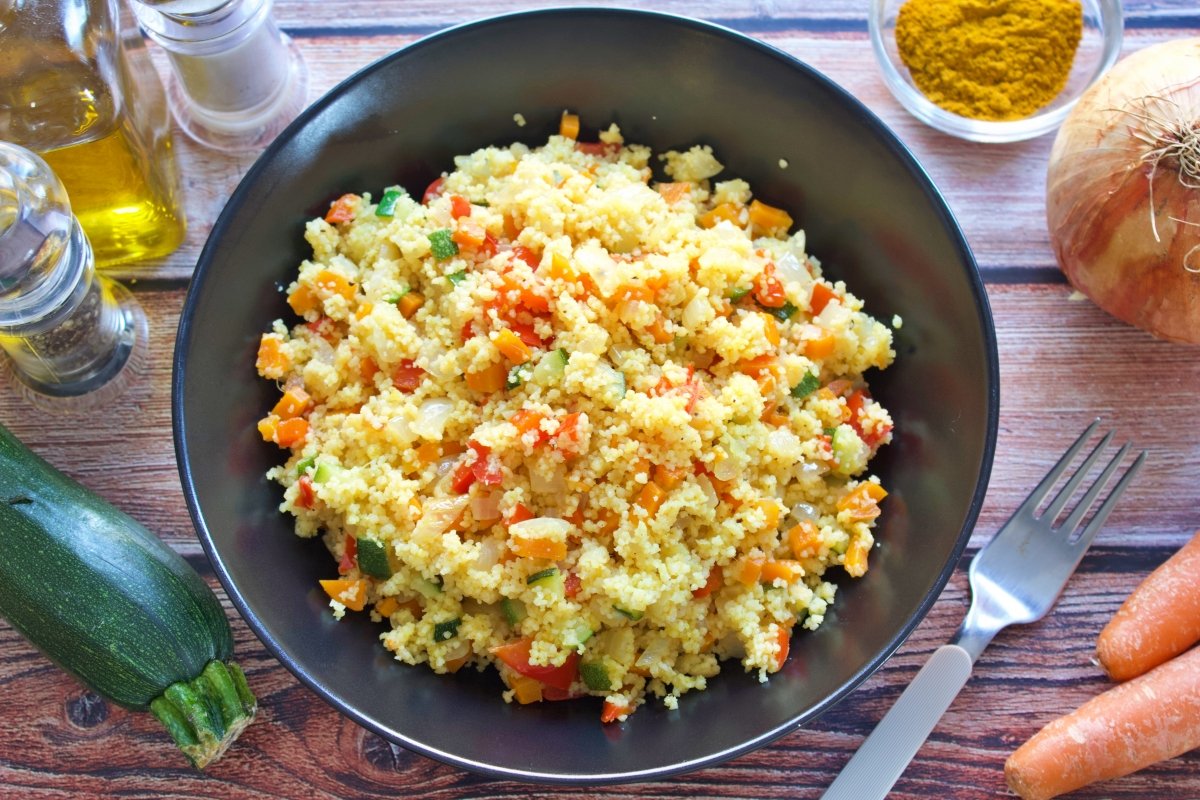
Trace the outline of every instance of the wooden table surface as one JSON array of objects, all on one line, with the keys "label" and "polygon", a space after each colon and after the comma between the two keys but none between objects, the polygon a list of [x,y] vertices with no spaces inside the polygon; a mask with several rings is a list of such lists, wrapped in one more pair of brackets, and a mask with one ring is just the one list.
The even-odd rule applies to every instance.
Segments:
[{"label": "wooden table surface", "polygon": [[[1052,136],[1004,147],[969,144],[924,127],[902,110],[883,85],[868,42],[864,0],[694,0],[642,4],[712,20],[760,38],[814,65],[862,99],[912,149],[945,194],[978,258],[997,325],[1002,384],[999,441],[987,499],[966,556],[930,614],[892,659],[845,701],[806,728],[734,761],[677,778],[604,790],[607,797],[818,797],[935,648],[949,640],[967,608],[967,559],[991,536],[1074,435],[1098,414],[1124,438],[1150,450],[1149,465],[1118,507],[1050,616],[1038,624],[1004,630],[982,656],[975,674],[894,789],[897,798],[982,798],[1008,795],[1001,770],[1009,753],[1051,718],[1074,708],[1108,686],[1089,656],[1097,633],[1130,590],[1200,526],[1200,351],[1157,341],[1110,318],[1073,294],[1054,264],[1043,219],[1044,172]],[[226,758],[202,775],[187,768],[152,718],[110,706],[57,671],[6,625],[0,627],[0,797],[270,797],[275,798],[600,796],[596,790],[566,790],[495,781],[399,749],[341,717],[270,657],[229,606],[195,538],[180,488],[170,436],[170,354],[190,272],[215,217],[252,158],[227,158],[202,149],[177,133],[190,228],[185,244],[166,260],[125,270],[150,320],[149,375],[135,396],[80,418],[46,418],[6,386],[0,386],[0,421],[52,462],[161,534],[213,583],[233,620],[238,656],[261,703],[260,717]],[[528,6],[509,0],[480,0],[466,8],[434,0],[277,0],[274,14],[308,59],[313,99],[358,67],[447,25]],[[1077,798],[1200,798],[1200,750],[1114,782],[1076,792]],[[1126,0],[1126,53],[1168,39],[1200,34],[1200,11],[1193,0]]]}]

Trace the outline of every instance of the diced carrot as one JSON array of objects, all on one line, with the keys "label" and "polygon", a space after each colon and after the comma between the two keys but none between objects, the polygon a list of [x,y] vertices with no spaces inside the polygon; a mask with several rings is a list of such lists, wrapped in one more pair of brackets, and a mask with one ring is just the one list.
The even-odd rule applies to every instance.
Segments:
[{"label": "diced carrot", "polygon": [[653,481],[648,481],[643,487],[639,494],[636,504],[645,510],[648,518],[652,518],[657,514],[665,498],[666,494],[662,488],[658,484]]},{"label": "diced carrot", "polygon": [[853,577],[860,577],[868,571],[868,560],[869,546],[863,538],[857,536],[850,544],[845,553],[843,565],[847,573]]},{"label": "diced carrot", "polygon": [[424,303],[425,298],[419,293],[410,291],[400,298],[397,304],[400,313],[406,318],[411,318]]},{"label": "diced carrot", "polygon": [[820,335],[814,338],[807,339],[804,343],[804,351],[806,356],[811,359],[822,359],[827,358],[832,355],[835,349],[836,342],[833,332],[821,331]]},{"label": "diced carrot", "polygon": [[354,611],[362,611],[365,606],[367,582],[362,579],[355,580],[345,579],[334,579],[332,580],[319,580],[320,585],[331,599],[341,603],[347,608]]},{"label": "diced carrot", "polygon": [[879,516],[880,510],[877,503],[887,496],[887,492],[878,484],[871,482],[863,482],[857,486],[837,501],[836,507],[839,513],[845,512],[851,520],[862,521],[873,519]]},{"label": "diced carrot", "polygon": [[437,461],[441,456],[441,447],[436,442],[424,442],[416,448],[416,453],[419,460],[422,464],[428,464]]},{"label": "diced carrot", "polygon": [[514,414],[510,421],[516,428],[520,437],[531,431],[538,431],[535,440],[535,444],[540,444],[548,439],[550,435],[540,429],[542,421],[546,418],[544,414],[526,409],[521,409]]},{"label": "diced carrot", "polygon": [[509,535],[509,548],[520,557],[537,558],[555,561],[563,560],[567,553],[567,543],[563,541],[541,538],[528,539],[518,536]]},{"label": "diced carrot", "polygon": [[656,184],[656,189],[668,204],[672,205],[689,196],[692,188],[693,184],[686,182],[670,182]]},{"label": "diced carrot", "polygon": [[780,515],[780,507],[778,501],[769,499],[758,501],[754,504],[764,515],[764,524],[763,529],[768,530],[772,529],[778,526]]},{"label": "diced carrot", "polygon": [[709,573],[705,585],[692,591],[693,597],[699,599],[709,596],[721,586],[723,578],[723,573],[720,566],[714,564]]},{"label": "diced carrot", "polygon": [[303,388],[297,386],[287,388],[280,399],[274,407],[271,413],[277,416],[282,420],[292,419],[301,415],[308,410],[312,399]]},{"label": "diced carrot", "polygon": [[697,219],[702,228],[712,228],[722,221],[728,221],[735,225],[740,227],[741,223],[740,220],[741,208],[731,203],[722,203],[702,215]]},{"label": "diced carrot", "polygon": [[820,532],[818,528],[813,522],[805,520],[790,529],[787,535],[789,548],[796,559],[815,558],[819,551],[820,543]]},{"label": "diced carrot", "polygon": [[514,673],[510,678],[510,686],[519,704],[528,704],[542,701],[542,693],[543,685],[537,680]]},{"label": "diced carrot", "polygon": [[314,286],[323,291],[341,296],[347,300],[353,300],[355,293],[355,285],[344,276],[331,270],[321,270],[314,279]]},{"label": "diced carrot", "polygon": [[751,586],[757,583],[760,579],[765,559],[761,556],[746,556],[740,562],[736,569],[736,578],[744,585]]},{"label": "diced carrot", "polygon": [[607,724],[619,721],[621,717],[626,717],[634,711],[629,705],[616,703],[606,699],[603,705],[601,717],[602,724]]},{"label": "diced carrot", "polygon": [[749,210],[750,221],[757,229],[763,232],[780,231],[785,232],[791,228],[793,221],[791,217],[786,211],[763,203],[757,200],[753,200],[750,205]]},{"label": "diced carrot", "polygon": [[465,217],[459,221],[451,235],[452,240],[463,249],[476,249],[482,247],[487,239],[487,231],[482,225],[474,220]]},{"label": "diced carrot", "polygon": [[471,204],[469,200],[459,195],[451,195],[450,199],[451,207],[451,217],[456,220],[465,217],[471,216]]},{"label": "diced carrot", "polygon": [[287,299],[288,304],[297,315],[303,316],[310,312],[315,311],[320,307],[321,302],[310,286],[306,284],[299,284],[297,288],[290,293]]},{"label": "diced carrot", "polygon": [[838,297],[832,288],[823,282],[819,281],[813,283],[810,301],[810,308],[811,312],[814,316],[820,314],[829,302]]},{"label": "diced carrot", "polygon": [[362,302],[356,309],[354,315],[356,319],[360,321],[369,315],[373,310],[373,303],[369,302]]},{"label": "diced carrot", "polygon": [[1188,543],[1145,578],[1118,610],[1099,636],[1096,652],[1100,665],[1113,680],[1122,681],[1139,675],[1183,652],[1200,641],[1200,533],[1197,533]]},{"label": "diced carrot", "polygon": [[474,391],[484,393],[493,393],[504,388],[507,377],[507,371],[504,364],[495,362],[481,370],[466,373],[466,382],[468,387]]},{"label": "diced carrot", "polygon": [[359,373],[362,379],[366,382],[371,382],[380,370],[378,364],[370,356],[363,356],[360,361]]},{"label": "diced carrot", "polygon": [[659,315],[646,329],[655,343],[662,344],[667,344],[674,341],[674,335],[667,330],[665,317]]},{"label": "diced carrot", "polygon": [[327,223],[336,224],[347,222],[354,218],[355,212],[359,199],[357,195],[350,193],[343,195],[335,200],[331,205],[329,210],[324,218]]},{"label": "diced carrot", "polygon": [[578,115],[564,112],[560,120],[560,129],[559,134],[564,137],[573,140],[577,139],[580,131],[580,119]]},{"label": "diced carrot", "polygon": [[256,360],[256,369],[261,377],[277,380],[282,379],[290,363],[290,358],[282,349],[282,337],[277,334],[262,334]]},{"label": "diced carrot", "polygon": [[375,611],[385,618],[389,617],[400,609],[400,604],[396,597],[392,596],[388,596],[381,599],[374,604]]},{"label": "diced carrot", "polygon": [[532,358],[532,351],[514,332],[506,328],[500,331],[494,340],[494,344],[504,357],[515,364],[524,364]]},{"label": "diced carrot", "polygon": [[257,424],[257,428],[264,441],[269,442],[275,442],[276,433],[279,421],[278,417],[273,414],[260,420]]},{"label": "diced carrot", "polygon": [[653,482],[666,491],[671,491],[680,484],[690,471],[687,467],[670,467],[661,464],[654,467]]},{"label": "diced carrot", "polygon": [[804,575],[804,569],[798,562],[789,560],[768,560],[763,565],[760,580],[767,583],[773,583],[777,578],[789,583]]},{"label": "diced carrot", "polygon": [[764,313],[760,313],[764,326],[764,332],[767,340],[773,347],[777,347],[781,341],[779,326],[774,316]]},{"label": "diced carrot", "polygon": [[1200,648],[1193,648],[1149,672],[1098,695],[1074,711],[1049,723],[1009,757],[1004,767],[1008,786],[1025,800],[1046,800],[1096,782],[1123,776],[1160,761],[1170,759],[1200,747]]},{"label": "diced carrot", "polygon": [[274,441],[282,447],[293,447],[301,443],[306,439],[309,429],[309,422],[301,417],[280,421],[276,427]]},{"label": "diced carrot", "polygon": [[787,628],[783,626],[777,626],[776,640],[777,644],[777,651],[774,658],[773,671],[777,672],[782,669],[789,655],[790,647],[791,631]]},{"label": "diced carrot", "polygon": [[737,366],[738,370],[745,374],[756,378],[766,374],[772,374],[778,363],[778,358],[772,354],[766,354],[755,358],[739,362]]}]

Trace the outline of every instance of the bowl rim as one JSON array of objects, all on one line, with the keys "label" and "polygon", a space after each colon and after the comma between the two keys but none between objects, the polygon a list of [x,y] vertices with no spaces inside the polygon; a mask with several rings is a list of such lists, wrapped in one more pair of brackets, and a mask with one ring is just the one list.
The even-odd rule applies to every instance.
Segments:
[{"label": "bowl rim", "polygon": [[938,106],[905,80],[900,68],[889,55],[883,37],[883,19],[888,0],[871,0],[867,16],[869,36],[875,58],[885,83],[900,105],[917,120],[940,131],[968,141],[998,144],[1013,143],[1039,137],[1055,130],[1063,123],[1078,101],[1120,58],[1124,36],[1124,22],[1121,0],[1094,0],[1103,27],[1101,58],[1086,84],[1072,97],[1057,108],[1037,112],[1029,117],[1013,120],[981,120],[962,116]]},{"label": "bowl rim", "polygon": [[[490,16],[455,25],[425,36],[367,64],[339,82],[301,112],[260,155],[238,183],[213,225],[199,256],[180,315],[172,361],[172,433],[183,494],[198,537],[216,575],[236,610],[267,651],[304,685],[347,718],[379,736],[436,761],[498,779],[562,785],[592,785],[636,782],[663,778],[717,764],[758,749],[816,719],[851,694],[896,652],[930,611],[957,567],[981,510],[991,475],[998,429],[1000,380],[997,341],[989,301],[972,251],[948,203],[918,160],[894,132],[873,112],[846,89],[804,61],[768,43],[725,26],[680,14],[623,7],[572,6],[525,10]],[[599,773],[563,773],[528,770],[490,764],[433,747],[391,729],[346,702],[287,654],[239,591],[212,536],[199,504],[187,443],[188,426],[183,414],[187,351],[191,345],[196,304],[211,270],[217,245],[235,219],[234,213],[273,157],[305,127],[356,82],[395,61],[467,31],[501,22],[539,17],[597,15],[642,20],[649,18],[715,35],[752,48],[799,71],[839,97],[914,178],[930,202],[964,264],[981,328],[987,386],[985,432],[978,477],[955,544],[927,594],[883,648],[843,683],[839,690],[786,722],[737,745],[693,759],[640,770]]]}]

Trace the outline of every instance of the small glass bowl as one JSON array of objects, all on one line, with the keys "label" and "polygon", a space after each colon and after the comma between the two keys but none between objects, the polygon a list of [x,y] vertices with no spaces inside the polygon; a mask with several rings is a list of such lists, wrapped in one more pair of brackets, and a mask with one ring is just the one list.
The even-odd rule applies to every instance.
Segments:
[{"label": "small glass bowl", "polygon": [[1082,0],[1083,14],[1082,36],[1066,86],[1058,96],[1031,116],[1017,120],[993,121],[968,118],[945,110],[928,99],[915,85],[899,54],[894,33],[898,10],[905,0],[871,0],[868,22],[873,49],[887,85],[899,102],[918,119],[935,128],[967,140],[990,143],[1015,142],[1040,136],[1054,130],[1062,123],[1079,97],[1114,64],[1120,53],[1123,36],[1123,20],[1120,0]]}]

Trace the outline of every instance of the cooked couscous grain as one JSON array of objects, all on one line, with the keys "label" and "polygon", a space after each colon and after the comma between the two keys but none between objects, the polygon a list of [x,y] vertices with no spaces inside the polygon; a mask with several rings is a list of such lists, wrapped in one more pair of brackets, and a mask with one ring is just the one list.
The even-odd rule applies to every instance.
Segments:
[{"label": "cooked couscous grain", "polygon": [[[496,665],[509,688],[504,697],[523,703],[587,694],[605,698],[603,721],[623,719],[653,694],[674,709],[682,692],[704,688],[722,659],[734,659],[763,678],[784,666],[793,629],[818,627],[835,595],[828,569],[865,574],[883,488],[865,472],[870,456],[891,438],[892,420],[867,391],[863,373],[892,362],[891,335],[842,284],[825,279],[787,213],[757,200],[742,180],[713,181],[724,169],[708,146],[653,157],[612,126],[591,143],[553,135],[544,147],[488,147],[461,158],[419,198],[393,186],[380,196],[345,195],[305,228],[313,252],[288,288],[288,301],[302,323],[277,322],[263,338],[257,370],[280,384],[285,396],[258,426],[264,438],[289,449],[289,460],[268,474],[285,488],[282,509],[295,515],[299,536],[322,536],[338,565],[338,578],[323,582],[336,616],[363,609],[388,626],[380,638],[399,660],[445,672]],[[659,163],[670,180],[652,180]]]}]

